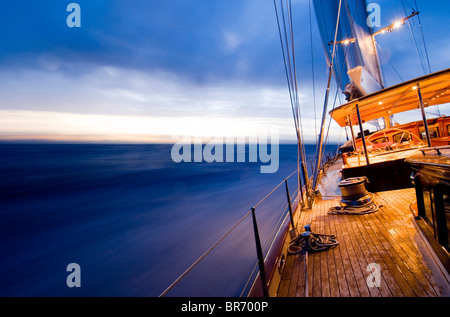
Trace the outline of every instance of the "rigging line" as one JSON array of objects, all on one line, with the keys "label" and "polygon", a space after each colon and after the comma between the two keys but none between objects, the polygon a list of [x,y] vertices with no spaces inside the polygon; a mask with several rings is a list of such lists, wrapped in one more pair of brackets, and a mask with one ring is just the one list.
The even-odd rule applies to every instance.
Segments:
[{"label": "rigging line", "polygon": [[[336,105],[336,100],[338,97],[340,104],[342,104],[341,97],[342,96],[338,93],[339,91],[339,84],[338,87],[336,91],[334,103],[333,101],[333,107],[332,109],[333,111]],[[328,122],[328,125],[326,138],[324,143],[327,145],[329,140],[328,139],[330,127],[332,121],[331,118]],[[342,129],[340,129],[338,142],[338,146],[336,154],[337,156],[339,149],[340,140]],[[342,78],[342,74],[341,72],[341,76]],[[350,128],[352,128],[351,126]]]},{"label": "rigging line", "polygon": [[340,140],[342,132],[342,129],[340,129],[339,137],[338,140],[338,144],[337,149],[335,155],[336,157],[339,153],[339,149],[341,144],[340,142],[341,142]]},{"label": "rigging line", "polygon": [[[385,87],[387,87],[390,85],[387,85],[386,78],[385,66],[380,62],[379,65],[382,77],[384,79],[384,83]],[[375,46],[381,49],[381,48],[375,38],[373,38],[373,39]]]},{"label": "rigging line", "polygon": [[[289,92],[290,92],[291,104],[297,137],[298,141],[300,137],[299,132],[299,124],[298,119],[296,115],[296,106],[295,102],[296,98],[292,76],[292,71],[291,60],[289,52],[289,46],[286,27],[286,22],[284,13],[283,0],[280,0],[282,16],[283,20],[284,38],[286,39],[285,43],[282,36],[280,37],[283,48],[285,46],[285,62],[286,78],[288,82]],[[279,26],[281,30],[281,22]]]},{"label": "rigging line", "polygon": [[286,0],[286,4],[288,13],[289,13],[288,18],[289,23],[290,39],[292,54],[293,76],[295,93],[296,95],[296,105],[298,108],[298,89],[297,80],[296,69],[295,56],[294,43],[293,30],[292,15],[291,2],[290,0]]},{"label": "rigging line", "polygon": [[291,0],[289,0],[288,4],[289,14],[289,21],[291,40],[293,66],[295,85],[296,100],[297,118],[298,123],[299,121],[300,135],[301,133],[302,147],[301,149],[302,153],[302,164],[305,164],[304,160],[305,156],[305,146],[303,141],[304,139],[303,129],[302,124],[302,120],[300,107],[300,103],[298,90],[297,79],[295,56],[294,42],[294,38],[293,33],[294,35],[293,25]]},{"label": "rigging line", "polygon": [[297,139],[299,137],[298,132],[298,127],[297,129],[298,124],[295,117],[295,114],[293,101],[291,89],[291,85],[289,79],[287,64],[286,59],[286,55],[284,47],[282,34],[280,22],[276,0],[274,0],[274,4],[275,8],[277,23],[282,51],[283,58],[285,69],[285,73],[288,87],[291,105],[292,112],[293,114],[295,127],[297,135]]},{"label": "rigging line", "polygon": [[[301,129],[301,126],[299,110],[299,99],[298,90],[296,84],[296,73],[294,73],[292,64],[295,64],[295,51],[293,50],[293,60],[291,64],[291,57],[289,53],[289,44],[291,44],[294,48],[293,34],[291,1],[286,0],[287,8],[287,13],[290,13],[289,18],[291,34],[291,43],[289,43],[288,32],[286,28],[286,21],[285,10],[283,4],[283,0],[280,0],[281,14],[284,33],[282,32],[281,27],[280,16],[276,0],[274,0],[274,3],[276,14],[280,40],[282,48],[286,74],[286,78],[288,85],[292,111],[296,130],[298,152],[297,150],[298,159],[297,157],[298,171],[298,184],[299,188],[302,188],[301,183],[301,175],[303,177],[307,194],[309,194],[308,186],[308,177],[304,159],[306,151],[302,142],[303,129]],[[301,169],[302,173],[300,173],[300,155],[301,157]],[[283,36],[284,34],[285,42],[283,42]],[[293,79],[295,74],[295,80]]]},{"label": "rigging line", "polygon": [[[343,73],[342,69],[344,69],[344,64],[346,60],[346,58],[350,48],[351,47],[347,46],[344,51],[344,57],[342,61],[341,68],[340,67],[341,70],[338,82],[336,87],[336,91],[332,109],[333,111],[336,105],[336,100],[338,97],[341,102],[341,100],[339,93],[339,88],[341,85]],[[358,7],[358,3],[357,2],[352,16],[352,22],[349,29],[353,29],[354,24],[355,22],[355,18],[357,11]],[[331,122],[331,118],[328,123],[328,126],[324,144],[326,145],[328,143],[329,129],[330,131]],[[320,167],[316,167],[319,168],[320,170]]]},{"label": "rigging line", "polygon": [[[426,44],[425,39],[421,22],[420,17],[420,15],[417,15],[418,23],[419,21],[419,26],[421,33],[422,39],[424,46],[425,53],[428,66],[429,73],[431,73],[431,68],[429,59],[428,52]],[[416,7],[416,11],[419,12],[416,0],[414,0],[415,5]]]},{"label": "rigging line", "polygon": [[289,42],[287,34],[286,23],[285,12],[283,4],[283,0],[280,0],[283,25],[285,41],[286,49],[289,74],[290,81],[294,96],[294,106],[295,104],[295,90],[294,81],[292,75],[292,71],[291,58],[289,52]]},{"label": "rigging line", "polygon": [[[412,10],[416,10],[415,9],[412,5],[407,2],[409,1],[403,0],[402,0],[402,4],[406,3]],[[416,6],[417,8],[417,5]]]},{"label": "rigging line", "polygon": [[[289,24],[290,42],[291,46],[290,48],[292,52],[292,66],[290,63],[290,67],[291,77],[294,93],[294,103],[296,119],[299,125],[300,128],[301,126],[301,122],[299,118],[299,108],[298,91],[297,80],[295,60],[294,42],[293,37],[292,14],[290,4],[291,4],[290,0],[286,0],[286,4],[288,13],[289,13],[288,18]],[[285,28],[286,43],[288,51],[289,49],[289,45],[287,37],[287,32]],[[283,16],[283,21],[284,19],[284,14]],[[286,27],[286,22],[285,25]]]},{"label": "rigging line", "polygon": [[[300,144],[301,140],[299,128],[299,120],[295,110],[294,100],[296,97],[293,98],[292,85],[294,84],[288,79],[291,78],[292,80],[292,70],[291,65],[289,62],[289,71],[287,65],[286,58],[286,54],[283,43],[283,38],[281,30],[281,25],[279,17],[277,5],[275,0],[274,0],[274,4],[277,18],[279,34],[283,53],[286,74],[286,78],[288,85],[290,95],[291,105],[296,132],[297,138],[297,145],[298,149],[297,153],[298,157],[297,156],[298,186],[300,188],[302,188],[301,184],[301,173],[303,176],[305,183],[305,187],[307,182],[307,177],[304,165],[302,159],[302,173],[300,171],[300,158],[299,160],[300,152]],[[282,9],[282,12],[284,27],[286,42],[286,50],[289,49],[287,37],[286,25],[282,0],[280,0],[281,5]],[[290,56],[288,61],[290,62]],[[304,188],[308,191],[306,187]],[[291,74],[291,77],[288,75]]]},{"label": "rigging line", "polygon": [[[426,72],[424,60],[420,49],[415,36],[413,30],[411,26],[411,23],[408,19],[408,25],[411,35],[413,39],[414,44],[416,48],[417,53],[419,57],[424,75],[426,75],[427,72]],[[405,16],[407,15],[406,10],[404,3],[404,1],[402,1],[402,5],[404,12]]]},{"label": "rigging line", "polygon": [[[395,67],[394,66],[391,60],[388,60],[389,65],[391,66],[394,71],[401,81],[402,82],[404,81],[402,77]],[[381,49],[381,47],[378,42],[375,42],[378,48]]]},{"label": "rigging line", "polygon": [[291,4],[291,0],[289,0],[288,4],[289,16],[289,26],[291,39],[292,59],[293,64],[294,80],[296,98],[297,116],[300,117],[300,129],[302,126],[301,119],[301,115],[299,101],[297,78],[295,56],[294,39],[293,32],[294,34],[293,27],[292,11]]},{"label": "rigging line", "polygon": [[[279,11],[275,0],[274,0],[274,4],[276,13],[277,22],[282,49],[284,61],[285,66],[286,78],[288,85],[291,103],[291,107],[293,115],[296,130],[297,138],[297,145],[301,141],[299,129],[299,125],[298,118],[295,114],[295,110],[293,94],[292,89],[292,83],[288,78],[293,78],[288,75],[293,73],[288,71],[291,69],[291,65],[289,62],[289,70],[288,69],[288,64],[286,60],[286,54],[283,43],[283,38],[281,29],[281,25],[279,15]],[[284,14],[284,9],[282,5],[282,14],[283,18],[286,42],[288,42],[286,34],[287,34],[286,30],[286,26]],[[302,173],[305,180],[305,187],[306,185],[307,176],[306,173],[305,168],[302,163]],[[298,185],[301,189],[300,172],[300,166],[298,165]],[[282,4],[282,0],[280,0],[281,6]],[[288,50],[288,44],[286,44],[287,48]],[[307,186],[306,189],[308,192]],[[299,164],[299,157],[298,162]],[[290,62],[290,56],[289,59]]]},{"label": "rigging line", "polygon": [[[338,97],[340,102],[341,100],[339,92],[339,88],[341,85],[343,73],[341,70],[338,82],[336,88],[335,96],[333,104],[332,110],[334,110],[336,106],[336,101]],[[341,65],[341,69],[344,69],[344,64],[346,60],[347,54],[349,51],[350,47],[348,46],[347,45],[344,51],[344,57]],[[327,144],[330,127],[332,121],[331,118],[328,122],[327,134],[326,135],[325,142],[323,143]],[[354,20],[356,12],[357,6],[357,4],[355,10],[352,20],[353,20],[351,27],[352,28],[353,28]]]},{"label": "rigging line", "polygon": [[[421,34],[425,54],[428,68],[428,72],[431,73],[431,69],[430,62],[428,54],[427,46],[426,44],[424,35],[422,25],[420,18],[420,14],[418,14],[417,17]],[[419,12],[418,10],[418,6],[416,0],[414,0],[415,8],[416,6],[416,11]],[[437,110],[440,117],[440,112],[439,105],[437,105]]]},{"label": "rigging line", "polygon": [[[339,87],[341,86],[342,78],[343,74],[344,64],[346,61],[347,55],[350,49],[350,46],[346,46],[344,50],[344,54],[341,66],[341,70],[338,82],[336,87],[335,100],[334,98],[333,107],[332,109],[333,111],[336,105],[336,100],[338,97],[341,102],[341,97],[339,93]],[[353,28],[358,7],[358,3],[356,3],[354,11],[352,17],[352,21],[350,27],[350,29],[354,29]],[[327,144],[331,122],[331,118],[328,123],[327,133],[326,135],[325,142],[323,143]],[[377,46],[378,44],[374,41]]]},{"label": "rigging line", "polygon": [[390,60],[389,59],[389,64],[393,69],[394,71],[402,82],[404,81],[400,74],[399,73]]},{"label": "rigging line", "polygon": [[[347,52],[348,54],[350,47],[345,45],[344,54],[339,70],[340,68],[341,72],[340,70],[339,80],[338,78],[333,105],[332,109],[333,111],[336,106],[336,101],[339,95],[339,88],[341,85],[343,73],[344,65],[346,62]],[[327,145],[329,140],[328,139],[330,128],[332,120],[328,120],[328,124],[327,131],[324,143],[326,148],[326,144]],[[355,10],[353,14],[352,23],[350,27],[351,29],[353,28],[354,20],[356,12],[358,5],[356,4]]]},{"label": "rigging line", "polygon": [[[330,87],[330,83],[332,74],[333,66],[333,61],[335,56],[336,48],[336,43],[337,35],[339,24],[341,7],[341,3],[342,1],[340,0],[339,4],[338,13],[335,31],[334,39],[333,44],[333,48],[331,56],[329,71],[329,76],[328,80],[326,93],[324,106],[324,110],[322,116],[322,125],[319,140],[320,143],[323,143],[323,128],[325,121],[325,109],[327,105]],[[317,165],[316,167],[313,167],[315,172],[319,170],[320,169],[320,165],[322,148],[322,144],[317,144],[317,149],[316,153]],[[342,71],[341,74],[342,76]]]},{"label": "rigging line", "polygon": [[[286,28],[286,22],[285,11],[283,6],[283,2],[284,1],[280,0],[281,6],[281,10],[283,23],[286,48],[287,56],[288,60],[289,76],[291,82],[291,86],[293,93],[294,97],[293,104],[295,116],[294,120],[296,120],[297,125],[296,127],[298,131],[299,129],[298,109],[297,104],[298,96],[297,91],[295,86],[295,82],[293,76],[293,67],[291,61],[291,56],[289,53],[289,45],[288,32]],[[299,131],[297,132],[299,140],[297,141],[300,141],[300,133]]]},{"label": "rigging line", "polygon": [[[305,160],[306,156],[306,152],[304,142],[303,143],[304,138],[302,122],[301,117],[300,104],[297,81],[296,64],[295,59],[294,36],[292,12],[291,0],[286,0],[287,8],[289,15],[289,26],[291,38],[292,57],[293,65],[294,78],[295,90],[295,101],[297,120],[298,123],[297,128],[299,130],[297,134],[298,135],[297,150],[297,164],[299,169],[301,168],[303,179],[305,186],[306,191],[308,192],[308,188],[309,178],[306,164]],[[298,188],[302,188],[300,173],[298,175]]]},{"label": "rigging line", "polygon": [[313,89],[313,97],[314,121],[315,131],[316,145],[317,143],[317,123],[316,104],[316,99],[315,92],[316,94],[315,83],[315,76],[314,61],[313,44],[312,23],[311,0],[309,0],[309,17],[310,37],[311,58],[312,79]]},{"label": "rigging line", "polygon": [[320,168],[320,164],[322,153],[323,132],[326,116],[326,110],[328,101],[331,79],[333,71],[333,62],[335,54],[336,48],[336,40],[339,27],[339,24],[341,8],[342,0],[340,0],[339,5],[337,17],[336,26],[333,44],[333,49],[330,62],[328,79],[326,93],[324,103],[324,107],[322,115],[321,130],[319,137],[319,141],[317,145],[317,157],[316,164],[315,173],[313,181],[313,185],[312,192],[314,192],[316,188],[318,179],[318,173]]}]

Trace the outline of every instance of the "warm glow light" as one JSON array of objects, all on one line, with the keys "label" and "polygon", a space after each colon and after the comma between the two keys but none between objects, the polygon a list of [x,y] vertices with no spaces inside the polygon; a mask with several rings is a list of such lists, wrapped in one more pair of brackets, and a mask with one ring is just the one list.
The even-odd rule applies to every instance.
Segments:
[{"label": "warm glow light", "polygon": [[397,22],[394,22],[393,26],[394,28],[398,28],[404,23],[401,21],[396,21]]},{"label": "warm glow light", "polygon": [[345,40],[343,43],[346,45],[349,44],[349,40]]}]

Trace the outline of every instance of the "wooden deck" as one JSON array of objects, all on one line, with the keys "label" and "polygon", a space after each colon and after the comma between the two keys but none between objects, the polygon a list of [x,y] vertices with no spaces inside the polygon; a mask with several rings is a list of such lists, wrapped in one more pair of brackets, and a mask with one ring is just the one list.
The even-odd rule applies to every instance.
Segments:
[{"label": "wooden deck", "polygon": [[[288,255],[285,268],[283,272],[277,295],[279,297],[408,297],[416,296],[421,297],[449,296],[448,277],[432,260],[432,255],[428,252],[423,238],[415,226],[409,206],[415,199],[414,188],[375,193],[376,203],[384,205],[375,213],[363,215],[338,215],[327,214],[329,208],[339,205],[339,197],[328,195],[316,200],[312,209],[301,211],[297,231],[302,233],[304,224],[311,224],[312,232],[336,235],[339,245],[326,251],[304,254]],[[366,269],[371,262],[380,266],[380,287],[372,285],[366,281],[372,273]]]}]

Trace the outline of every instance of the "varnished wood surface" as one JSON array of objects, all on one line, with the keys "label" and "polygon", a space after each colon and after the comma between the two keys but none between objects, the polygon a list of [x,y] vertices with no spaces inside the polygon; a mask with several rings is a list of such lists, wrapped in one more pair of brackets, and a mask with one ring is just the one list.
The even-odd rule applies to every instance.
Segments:
[{"label": "varnished wood surface", "polygon": [[[414,188],[375,193],[375,202],[382,206],[374,213],[363,215],[342,215],[328,214],[328,208],[339,205],[339,197],[331,195],[316,200],[312,209],[301,211],[298,223],[298,232],[302,232],[304,224],[311,224],[312,232],[336,235],[339,245],[326,251],[304,254],[288,255],[287,260],[278,291],[278,297],[381,297],[442,296],[442,288],[438,286],[437,279],[428,265],[420,246],[423,246],[423,238],[415,227],[409,205],[415,201]],[[380,266],[380,286],[370,286],[367,280],[371,272],[366,269],[371,262]]]}]

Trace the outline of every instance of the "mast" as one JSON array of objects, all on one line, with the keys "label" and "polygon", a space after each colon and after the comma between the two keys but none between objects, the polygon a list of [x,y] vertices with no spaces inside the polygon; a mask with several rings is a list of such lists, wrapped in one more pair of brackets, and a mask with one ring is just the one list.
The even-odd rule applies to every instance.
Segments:
[{"label": "mast", "polygon": [[[367,4],[365,0],[314,0],[314,4],[317,20],[325,51],[325,55],[329,68],[327,87],[325,94],[321,126],[318,141],[314,171],[312,193],[316,190],[323,152],[324,130],[332,75],[334,75],[338,87],[346,96],[350,100],[379,90],[384,87],[383,80],[373,33],[368,24]],[[330,38],[332,33],[334,37]]]},{"label": "mast", "polygon": [[[323,140],[323,134],[325,123],[327,111],[327,107],[332,74],[333,74],[333,62],[335,54],[336,44],[336,40],[339,27],[339,23],[342,0],[339,0],[339,6],[337,15],[337,19],[334,38],[333,50],[330,61],[329,66],[329,74],[328,78],[323,111],[322,114],[322,118],[319,137],[317,146],[317,150],[316,161],[313,178],[312,194],[315,192],[318,180],[318,176],[322,157],[323,146],[322,148]],[[309,198],[310,204],[312,203],[312,195]]]}]

